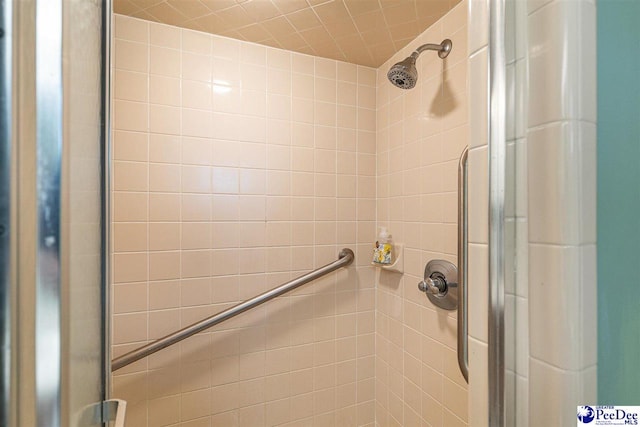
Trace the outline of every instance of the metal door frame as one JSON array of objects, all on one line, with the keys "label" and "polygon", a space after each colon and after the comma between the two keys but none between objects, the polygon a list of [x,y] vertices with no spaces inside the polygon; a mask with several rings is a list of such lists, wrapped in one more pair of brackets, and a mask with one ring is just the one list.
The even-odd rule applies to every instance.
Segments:
[{"label": "metal door frame", "polygon": [[[65,0],[35,0],[30,2],[0,0],[0,45],[2,54],[0,60],[0,161],[0,333],[2,340],[0,369],[4,379],[0,387],[0,425],[18,425],[30,427],[61,427],[67,423],[69,416],[65,407],[65,388],[64,365],[68,352],[62,320],[63,295],[68,286],[62,275],[61,231],[64,219],[61,215],[64,198],[62,185],[63,141],[65,126],[64,101],[64,50]],[[110,58],[111,0],[100,0],[95,5],[102,8],[102,63],[101,160],[101,269],[102,329],[101,396],[108,399],[110,371],[108,303],[109,170],[110,146]]]},{"label": "metal door frame", "polygon": [[12,329],[15,325],[11,301],[15,294],[12,288],[12,276],[14,269],[12,263],[11,232],[12,228],[11,220],[12,174],[12,157],[13,153],[11,136],[12,126],[12,91],[13,13],[12,0],[0,0],[0,152],[0,353],[0,375],[3,380],[0,385],[0,425],[10,425],[15,400],[11,392],[13,388],[11,383],[16,380],[12,370],[14,346]]},{"label": "metal door frame", "polygon": [[505,390],[505,299],[504,294],[505,272],[505,232],[504,228],[505,208],[506,140],[506,97],[505,0],[489,0],[489,110],[488,114],[489,138],[488,148],[489,152],[489,298],[488,335],[488,412],[489,416],[488,425],[492,427],[504,427],[506,419]]}]

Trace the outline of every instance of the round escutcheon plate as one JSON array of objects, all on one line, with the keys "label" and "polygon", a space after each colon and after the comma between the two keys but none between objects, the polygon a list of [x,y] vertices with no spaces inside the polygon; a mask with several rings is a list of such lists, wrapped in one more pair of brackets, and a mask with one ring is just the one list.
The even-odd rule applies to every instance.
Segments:
[{"label": "round escutcheon plate", "polygon": [[432,303],[438,307],[447,310],[453,310],[457,309],[458,303],[458,274],[457,267],[451,262],[444,260],[432,260],[426,265],[424,273],[424,279],[431,278],[433,279],[438,278],[445,280],[447,286],[445,291],[439,294],[435,294],[427,293],[427,296]]}]

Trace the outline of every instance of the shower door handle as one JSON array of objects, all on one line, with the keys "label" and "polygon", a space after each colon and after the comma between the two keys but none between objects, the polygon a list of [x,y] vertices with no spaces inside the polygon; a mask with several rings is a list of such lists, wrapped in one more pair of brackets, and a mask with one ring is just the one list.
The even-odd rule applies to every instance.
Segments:
[{"label": "shower door handle", "polygon": [[457,358],[460,371],[468,384],[468,338],[467,269],[468,258],[467,255],[468,244],[467,203],[467,170],[468,148],[466,146],[460,157],[458,168],[458,265],[459,272],[458,277],[458,301],[457,324]]}]

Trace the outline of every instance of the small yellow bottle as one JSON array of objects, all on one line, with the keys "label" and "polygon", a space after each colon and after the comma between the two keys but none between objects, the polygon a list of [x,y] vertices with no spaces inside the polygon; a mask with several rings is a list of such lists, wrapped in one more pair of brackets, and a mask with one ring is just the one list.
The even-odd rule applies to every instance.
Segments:
[{"label": "small yellow bottle", "polygon": [[386,227],[381,227],[377,242],[375,246],[373,258],[373,262],[379,264],[388,265],[392,264],[392,237],[387,231]]}]

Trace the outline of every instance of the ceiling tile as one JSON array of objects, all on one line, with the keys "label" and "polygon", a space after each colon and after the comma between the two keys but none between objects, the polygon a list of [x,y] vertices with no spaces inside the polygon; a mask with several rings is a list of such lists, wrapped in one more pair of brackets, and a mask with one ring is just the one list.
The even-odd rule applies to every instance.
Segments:
[{"label": "ceiling tile", "polygon": [[159,22],[156,18],[144,10],[139,10],[139,11],[132,13],[131,16],[137,18],[141,19],[155,22]]},{"label": "ceiling tile", "polygon": [[346,1],[345,4],[349,11],[350,15],[354,18],[367,13],[380,10],[380,4],[376,1]]},{"label": "ceiling tile", "polygon": [[448,2],[440,0],[421,0],[416,2],[416,7],[417,13],[419,17],[430,16],[435,16],[438,18],[436,20],[445,15],[457,2],[456,0],[453,5],[448,4]]},{"label": "ceiling tile", "polygon": [[317,16],[311,8],[307,8],[286,15],[286,17],[293,26],[297,31],[301,31],[312,28],[318,27],[322,25],[321,21],[319,20]]},{"label": "ceiling tile", "polygon": [[323,23],[328,24],[326,23],[341,22],[351,20],[350,15],[344,4],[341,0],[332,0],[332,1],[315,6],[313,9]]},{"label": "ceiling tile", "polygon": [[321,44],[314,45],[314,50],[317,54],[319,56],[335,59],[342,60],[346,60],[345,56],[339,49],[333,40],[332,42]]},{"label": "ceiling tile", "polygon": [[387,23],[390,27],[394,27],[409,22],[413,21],[417,19],[417,14],[416,9],[414,4],[409,5],[402,5],[394,6],[384,9],[383,12]]},{"label": "ceiling tile", "polygon": [[295,51],[374,67],[378,66],[448,12],[459,0],[114,0],[114,12],[144,19]]},{"label": "ceiling tile", "polygon": [[363,55],[368,57],[370,56],[365,44],[359,34],[354,34],[342,38],[336,39],[336,43],[339,47],[342,52],[345,52],[348,58],[352,55],[363,56]]},{"label": "ceiling tile", "polygon": [[201,27],[206,32],[214,34],[220,34],[228,28],[222,20],[221,18],[214,14],[210,14],[204,16],[200,18],[195,19],[195,24]]},{"label": "ceiling tile", "polygon": [[358,16],[353,19],[355,23],[360,32],[373,31],[384,31],[387,25],[382,10],[379,9],[374,11],[364,14]]},{"label": "ceiling tile", "polygon": [[225,37],[232,38],[238,40],[242,40],[242,38],[241,34],[237,31],[233,29],[220,33],[222,34],[219,34]]},{"label": "ceiling tile", "polygon": [[414,3],[414,1],[412,0],[379,0],[381,5],[383,9],[386,8],[398,6],[402,6],[402,5],[406,6],[410,3]]},{"label": "ceiling tile", "polygon": [[241,5],[237,5],[226,9],[221,10],[215,13],[229,28],[238,28],[249,25],[255,22],[249,15]]},{"label": "ceiling tile", "polygon": [[309,4],[304,0],[275,0],[275,4],[282,14],[286,14],[303,9],[309,8]]},{"label": "ceiling tile", "polygon": [[207,32],[197,21],[200,18],[196,18],[183,23],[181,27],[198,31]]},{"label": "ceiling tile", "polygon": [[272,38],[260,42],[262,43],[260,44],[264,44],[264,45],[273,47],[277,48],[281,48],[280,44],[275,40]]},{"label": "ceiling tile", "polygon": [[156,18],[159,22],[170,25],[178,26],[188,20],[188,18],[165,2],[163,2],[149,8],[145,9],[145,11]]},{"label": "ceiling tile", "polygon": [[357,34],[358,30],[352,20],[347,20],[343,21],[336,21],[324,24],[326,28],[333,38],[337,38],[344,37],[348,35]]},{"label": "ceiling tile", "polygon": [[236,5],[236,2],[233,0],[200,0],[208,9],[214,12],[217,11],[225,9]]},{"label": "ceiling tile", "polygon": [[210,10],[202,3],[198,0],[167,0],[168,4],[185,16],[190,19],[196,18],[210,13]]},{"label": "ceiling tile", "polygon": [[145,9],[156,5],[163,2],[165,0],[132,0],[133,3],[137,4],[140,9]]},{"label": "ceiling tile", "polygon": [[284,49],[292,50],[296,50],[303,47],[307,44],[305,40],[297,33],[294,33],[275,38]]},{"label": "ceiling tile", "polygon": [[119,14],[130,15],[139,10],[141,8],[131,0],[115,0],[113,4],[113,8],[114,12]]},{"label": "ceiling tile", "polygon": [[330,42],[333,40],[331,36],[327,30],[323,27],[318,27],[300,32],[302,36],[307,42],[311,46],[318,44],[322,44]]},{"label": "ceiling tile", "polygon": [[240,4],[245,10],[256,22],[260,22],[281,15],[281,13],[277,7],[269,0],[251,0]]},{"label": "ceiling tile", "polygon": [[416,21],[412,21],[414,22],[409,22],[389,28],[389,31],[394,41],[403,39],[410,38],[416,34],[418,26]]},{"label": "ceiling tile", "polygon": [[380,31],[373,30],[361,33],[359,33],[367,45],[388,44],[393,45],[393,39],[388,31]]},{"label": "ceiling tile", "polygon": [[306,45],[306,46],[297,50],[296,51],[300,53],[311,55],[313,55],[315,54],[313,50],[312,50],[310,46]]},{"label": "ceiling tile", "polygon": [[278,17],[264,22],[262,24],[266,30],[273,35],[286,35],[291,34],[296,32],[295,29],[283,15]]},{"label": "ceiling tile", "polygon": [[253,24],[248,26],[240,28],[236,31],[244,38],[249,41],[256,42],[260,42],[267,39],[272,38],[271,34],[260,24]]},{"label": "ceiling tile", "polygon": [[388,59],[396,52],[396,50],[392,42],[384,43],[376,45],[369,46],[369,50],[376,61],[380,61],[380,64],[384,63]]}]

